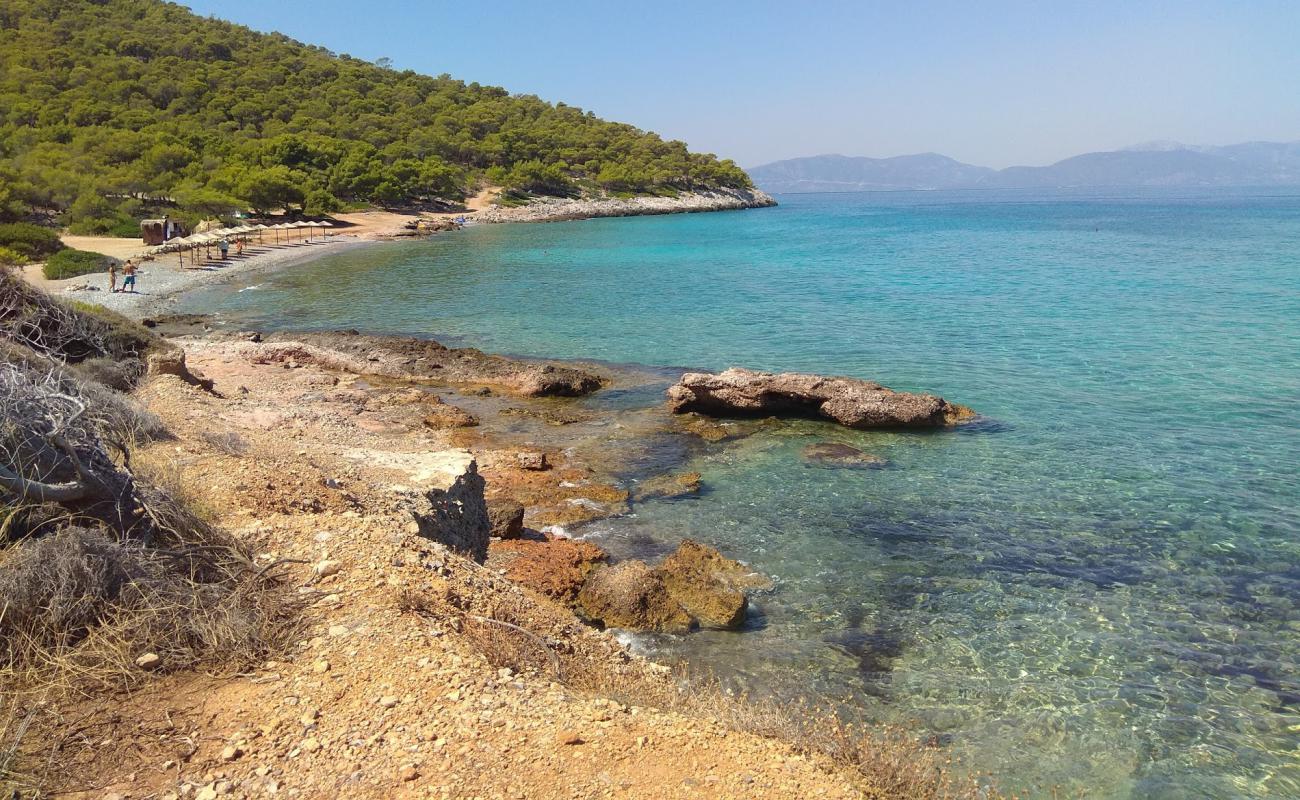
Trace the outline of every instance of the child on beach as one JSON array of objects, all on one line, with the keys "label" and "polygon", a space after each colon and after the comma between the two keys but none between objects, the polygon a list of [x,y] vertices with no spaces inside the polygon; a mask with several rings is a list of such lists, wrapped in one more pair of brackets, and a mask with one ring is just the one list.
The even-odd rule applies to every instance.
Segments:
[{"label": "child on beach", "polygon": [[235,247],[236,248],[235,252],[237,257],[242,256],[244,245],[244,238],[240,238],[236,240]]},{"label": "child on beach", "polygon": [[123,267],[123,273],[124,277],[123,281],[122,292],[127,292],[129,287],[130,293],[136,293],[136,276],[137,270],[132,260],[127,260]]},{"label": "child on beach", "polygon": [[111,262],[108,269],[109,289],[110,293],[117,293],[117,266],[116,262]]}]

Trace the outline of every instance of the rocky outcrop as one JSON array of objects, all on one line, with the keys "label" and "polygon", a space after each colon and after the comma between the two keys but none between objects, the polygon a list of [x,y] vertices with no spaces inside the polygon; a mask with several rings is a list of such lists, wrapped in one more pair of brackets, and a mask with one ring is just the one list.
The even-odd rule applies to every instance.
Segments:
[{"label": "rocky outcrop", "polygon": [[608,560],[608,554],[599,547],[588,542],[547,535],[545,539],[518,539],[493,542],[490,548],[488,567],[504,571],[505,577],[515,583],[567,604],[574,603],[592,570]]},{"label": "rocky outcrop", "polygon": [[431,399],[425,401],[428,413],[423,417],[423,423],[426,427],[436,430],[470,427],[476,427],[480,421],[472,414],[456,406],[447,403],[436,397],[431,395]]},{"label": "rocky outcrop", "polygon": [[405,380],[434,380],[438,382],[495,386],[514,394],[530,397],[575,397],[587,395],[601,388],[605,382],[601,376],[572,366],[492,355],[472,348],[450,348],[432,340],[403,337],[366,335],[353,332],[274,334],[266,336],[262,342],[243,342],[238,347],[247,350],[247,358],[258,364],[278,363],[316,366],[361,375],[374,375]]},{"label": "rocky outcrop", "polygon": [[738,627],[743,623],[748,605],[747,590],[771,588],[770,580],[737,561],[724,557],[715,549],[687,539],[683,541],[675,552],[669,555],[659,567],[669,593],[701,626],[729,629]]},{"label": "rocky outcrop", "polygon": [[738,628],[744,621],[748,605],[748,591],[771,588],[770,580],[737,561],[725,558],[717,550],[687,539],[660,565],[653,568],[640,561],[626,561],[609,568],[594,571],[578,596],[579,610],[590,620],[612,627],[665,632],[681,632],[697,626],[727,629]]},{"label": "rocky outcrop", "polygon": [[478,212],[474,217],[475,222],[499,223],[504,222],[545,222],[607,217],[616,217],[730,210],[773,206],[777,203],[771,196],[757,189],[741,189],[720,188],[691,192],[682,192],[673,197],[593,198],[576,199],[547,197],[537,198],[523,206],[511,208],[495,207]]},{"label": "rocky outcrop", "polygon": [[214,382],[193,373],[188,367],[184,349],[176,346],[165,346],[156,349],[148,354],[146,361],[148,375],[153,376],[168,375],[177,377],[189,384],[202,389],[210,393],[215,393]]},{"label": "rocky outcrop", "polygon": [[524,506],[513,500],[505,498],[495,498],[487,501],[487,510],[489,519],[491,536],[502,539],[519,539],[523,534]]},{"label": "rocky outcrop", "polygon": [[973,411],[933,395],[897,392],[875,383],[858,379],[795,373],[772,373],[733,368],[719,374],[687,373],[668,390],[669,406],[674,413],[696,412],[716,416],[769,416],[823,418],[854,429],[890,428],[935,428],[953,425],[975,417]]},{"label": "rocky outcrop", "polygon": [[887,466],[888,460],[841,443],[821,442],[804,447],[801,454],[804,463],[809,466],[836,469],[879,469]]},{"label": "rocky outcrop", "polygon": [[684,633],[692,627],[692,618],[668,592],[662,573],[639,561],[625,561],[614,566],[595,570],[583,586],[577,598],[579,611],[592,622],[611,627],[671,633]]},{"label": "rocky outcrop", "polygon": [[470,460],[463,472],[455,476],[446,488],[435,487],[425,493],[431,507],[429,512],[415,515],[420,536],[439,542],[479,563],[483,563],[487,556],[491,528],[486,501],[484,497],[485,481],[478,473],[476,461]]}]

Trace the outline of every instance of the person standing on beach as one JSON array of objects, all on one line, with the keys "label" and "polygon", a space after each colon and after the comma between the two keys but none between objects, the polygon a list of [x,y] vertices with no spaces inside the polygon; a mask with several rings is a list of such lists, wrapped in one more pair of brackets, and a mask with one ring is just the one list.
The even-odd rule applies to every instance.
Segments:
[{"label": "person standing on beach", "polygon": [[229,242],[227,238],[223,237],[220,241],[218,245],[222,260],[226,260],[229,248]]},{"label": "person standing on beach", "polygon": [[117,265],[115,261],[109,263],[108,273],[109,289],[110,293],[117,293]]},{"label": "person standing on beach", "polygon": [[122,292],[127,292],[129,287],[130,293],[136,293],[136,275],[137,271],[133,261],[127,260],[123,267],[123,273],[124,277],[123,281]]},{"label": "person standing on beach", "polygon": [[244,238],[240,237],[242,238],[237,238],[235,245],[235,251],[237,257],[242,256],[244,245]]}]

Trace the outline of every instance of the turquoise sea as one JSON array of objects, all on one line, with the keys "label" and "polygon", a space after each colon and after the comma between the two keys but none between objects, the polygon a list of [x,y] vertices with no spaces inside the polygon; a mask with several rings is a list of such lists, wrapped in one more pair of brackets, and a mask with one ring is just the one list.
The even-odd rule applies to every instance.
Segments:
[{"label": "turquoise sea", "polygon": [[[355,249],[245,285],[211,288],[188,301],[264,328],[342,328],[429,335],[494,351],[670,367],[721,368],[731,365],[856,375],[902,389],[931,391],[979,410],[984,420],[959,431],[932,434],[856,433],[811,422],[791,423],[731,444],[675,451],[673,467],[700,470],[708,490],[699,498],[639,504],[634,515],[580,529],[619,555],[654,555],[689,534],[776,577],[746,630],[639,642],[708,666],[739,686],[844,698],[873,719],[908,725],[1023,796],[1126,798],[1300,798],[1300,198],[1252,191],[1110,193],[934,192],[784,196],[778,208],[740,212],[476,228],[427,240]],[[886,470],[850,471],[805,467],[799,450],[821,440],[846,442],[889,459]],[[658,403],[657,390],[592,403]]]}]

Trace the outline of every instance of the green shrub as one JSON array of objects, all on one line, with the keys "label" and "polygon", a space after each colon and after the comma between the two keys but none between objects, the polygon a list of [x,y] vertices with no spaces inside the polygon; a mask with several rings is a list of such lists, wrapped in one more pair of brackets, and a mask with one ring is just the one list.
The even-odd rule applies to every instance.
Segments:
[{"label": "green shrub", "polygon": [[0,225],[0,246],[16,252],[29,259],[37,260],[57,252],[64,248],[57,231],[30,223],[17,222]]},{"label": "green shrub", "polygon": [[13,265],[22,265],[28,263],[29,259],[25,256],[17,251],[8,247],[0,246],[0,264]]},{"label": "green shrub", "polygon": [[47,279],[57,280],[106,271],[110,264],[118,263],[117,259],[102,254],[70,248],[66,248],[49,257],[42,271]]},{"label": "green shrub", "polygon": [[303,210],[305,214],[316,216],[334,213],[343,210],[343,203],[336,197],[328,191],[323,189],[315,189],[308,192],[305,197]]},{"label": "green shrub", "polygon": [[83,322],[87,322],[94,326],[102,337],[105,357],[115,359],[140,358],[145,354],[164,346],[162,338],[139,323],[121,314],[94,303],[74,301],[69,306],[81,313]]}]

